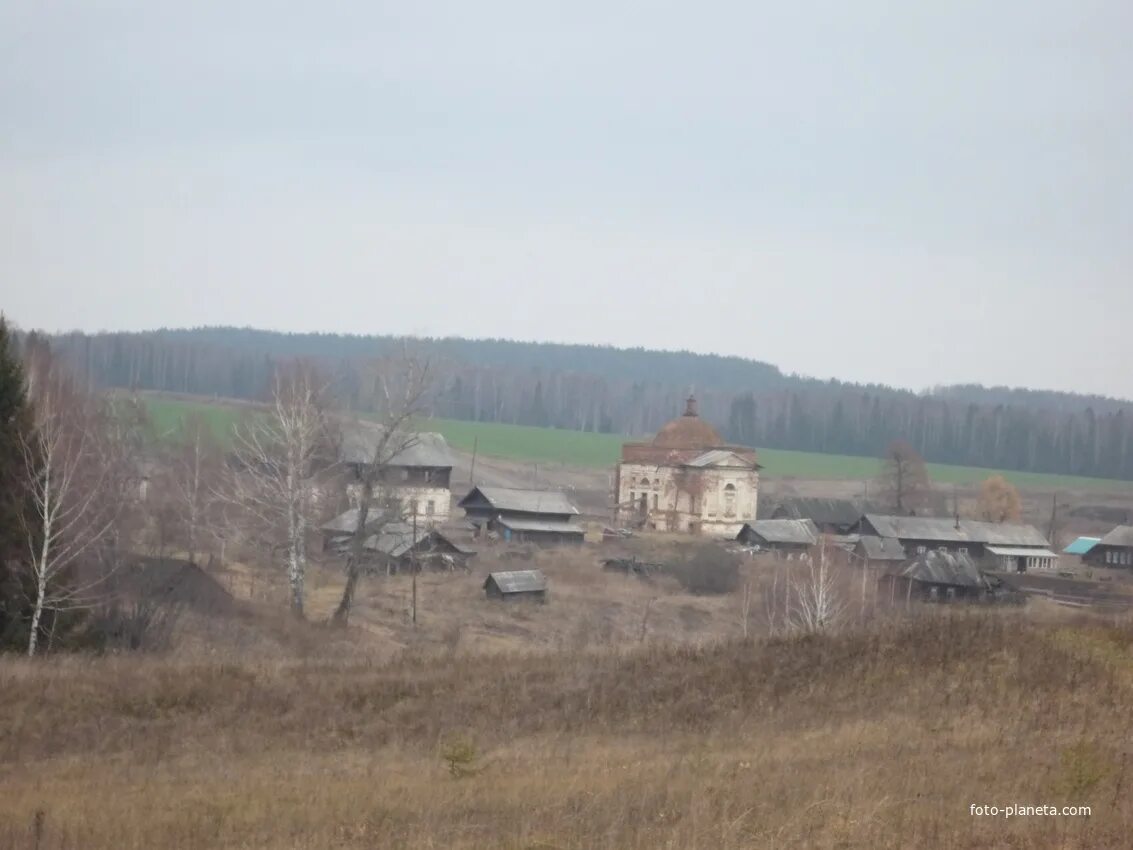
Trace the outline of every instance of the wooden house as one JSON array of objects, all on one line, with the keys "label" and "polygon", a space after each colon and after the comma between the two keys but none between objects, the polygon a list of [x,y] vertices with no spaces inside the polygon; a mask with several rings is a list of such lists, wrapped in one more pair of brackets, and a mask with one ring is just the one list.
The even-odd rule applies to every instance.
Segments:
[{"label": "wooden house", "polygon": [[1084,562],[1094,566],[1103,567],[1133,567],[1133,526],[1123,525],[1115,528],[1099,540],[1083,557]]},{"label": "wooden house", "polygon": [[805,553],[818,542],[819,534],[814,524],[809,520],[787,519],[752,520],[743,525],[736,539],[744,545],[762,550],[787,555]]},{"label": "wooden house", "polygon": [[494,532],[500,539],[510,542],[529,542],[543,545],[568,544],[580,545],[584,539],[584,529],[572,522],[579,512],[562,491],[508,488],[480,486],[473,488],[458,504],[463,508],[468,522],[474,526],[479,534]]},{"label": "wooden house", "polygon": [[545,602],[548,587],[546,579],[540,570],[521,570],[519,571],[502,571],[489,573],[483,585],[487,598],[511,601],[524,599]]}]

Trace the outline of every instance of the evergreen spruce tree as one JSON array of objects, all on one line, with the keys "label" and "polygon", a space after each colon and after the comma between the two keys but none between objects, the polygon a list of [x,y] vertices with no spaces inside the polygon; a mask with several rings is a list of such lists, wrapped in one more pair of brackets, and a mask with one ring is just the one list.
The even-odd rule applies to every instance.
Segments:
[{"label": "evergreen spruce tree", "polygon": [[4,318],[0,314],[0,649],[17,648],[26,640],[26,595],[21,583],[22,575],[19,564],[27,558],[27,538],[22,516],[28,491],[24,484],[26,469],[22,440],[31,422],[24,371],[14,339]]}]

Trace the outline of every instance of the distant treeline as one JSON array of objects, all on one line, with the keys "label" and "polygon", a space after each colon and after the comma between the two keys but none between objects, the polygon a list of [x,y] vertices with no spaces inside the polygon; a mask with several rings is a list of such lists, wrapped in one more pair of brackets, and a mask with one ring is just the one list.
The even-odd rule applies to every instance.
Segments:
[{"label": "distant treeline", "polygon": [[[450,338],[412,340],[409,344],[432,361],[436,380],[435,413],[442,417],[639,435],[649,433],[683,410],[685,395],[694,390],[703,416],[719,426],[731,441],[761,447],[878,456],[892,439],[908,439],[929,461],[1030,471],[1133,479],[1133,404],[1104,397],[967,385],[935,388],[925,393],[787,375],[772,365],[736,357],[591,346]],[[206,328],[135,333],[66,334],[52,341],[93,385],[253,399],[265,398],[276,362],[296,357],[312,358],[327,371],[344,406],[360,411],[374,410],[379,400],[368,365],[377,357],[400,349],[405,341],[393,337],[279,333],[237,328]]]}]

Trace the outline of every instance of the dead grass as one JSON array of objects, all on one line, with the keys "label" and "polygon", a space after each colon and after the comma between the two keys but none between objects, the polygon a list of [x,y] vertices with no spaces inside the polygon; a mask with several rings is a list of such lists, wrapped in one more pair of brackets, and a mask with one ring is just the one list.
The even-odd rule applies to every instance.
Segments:
[{"label": "dead grass", "polygon": [[[834,637],[751,642],[733,639],[694,646],[654,645],[478,654],[412,647],[383,662],[333,646],[302,659],[55,658],[39,663],[0,661],[0,848],[33,847],[36,812],[43,812],[40,848],[389,847],[428,848],[857,848],[1126,847],[1133,811],[1127,789],[1130,627],[1087,620],[1036,623],[1019,613],[950,611]],[[969,816],[969,804],[1087,804],[1093,817],[1002,820]],[[453,778],[441,753],[456,738],[471,745],[474,755],[466,778]]]}]

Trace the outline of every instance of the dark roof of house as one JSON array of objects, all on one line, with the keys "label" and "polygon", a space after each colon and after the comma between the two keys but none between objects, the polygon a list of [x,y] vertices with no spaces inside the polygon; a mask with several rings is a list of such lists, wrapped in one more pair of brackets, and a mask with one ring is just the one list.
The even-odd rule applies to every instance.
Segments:
[{"label": "dark roof of house", "polygon": [[519,571],[509,571],[491,572],[485,582],[485,588],[490,581],[495,584],[503,594],[525,592],[532,592],[547,591],[547,580],[540,570],[521,570]]},{"label": "dark roof of house", "polygon": [[983,522],[971,520],[958,520],[954,518],[904,516],[868,514],[864,517],[879,536],[907,540],[920,540],[963,543],[967,542],[993,545],[1046,548],[1050,545],[1040,532],[1032,526],[1020,524]]},{"label": "dark roof of house", "polygon": [[893,574],[906,577],[917,582],[975,588],[985,588],[989,586],[988,582],[967,554],[944,552],[931,550],[917,556],[904,568],[897,569]]},{"label": "dark roof of house", "polygon": [[811,520],[801,519],[768,519],[766,520],[755,520],[744,524],[738,536],[740,538],[753,534],[770,544],[815,545],[818,539],[818,532]]},{"label": "dark roof of house", "polygon": [[[441,433],[421,432],[395,436],[391,442],[402,445],[402,449],[386,461],[388,466],[403,467],[450,468],[454,465],[447,443]],[[339,462],[353,464],[368,464],[372,462],[378,443],[384,432],[380,425],[369,423],[353,423],[344,427],[338,455]]]},{"label": "dark roof of house", "polygon": [[859,542],[860,547],[865,558],[872,561],[903,561],[907,557],[904,548],[899,541],[893,538],[888,538],[871,535],[862,535]]},{"label": "dark roof of house", "polygon": [[819,524],[850,525],[858,521],[863,513],[849,500],[830,498],[789,498],[781,501],[775,510],[775,514],[783,514],[786,518],[801,519],[809,519]]},{"label": "dark roof of house", "polygon": [[1122,547],[1133,547],[1133,526],[1123,525],[1115,528],[1103,537],[1100,541],[1098,545]]},{"label": "dark roof of house", "polygon": [[584,535],[584,529],[568,521],[545,520],[508,517],[503,517],[498,520],[498,524],[513,531],[559,533],[577,535]]},{"label": "dark roof of house", "polygon": [[457,505],[463,508],[478,493],[486,500],[493,509],[503,512],[507,512],[578,515],[578,510],[563,492],[559,491],[479,486],[472,489]]}]

